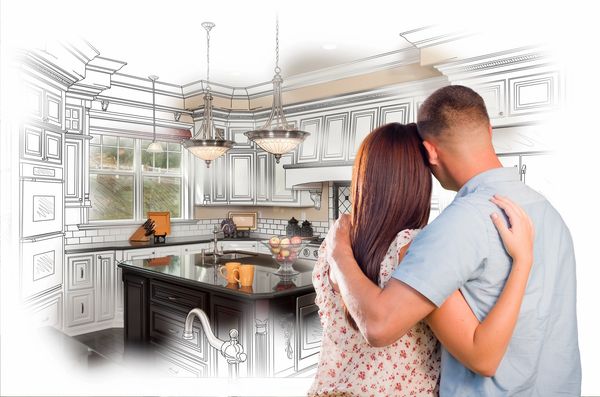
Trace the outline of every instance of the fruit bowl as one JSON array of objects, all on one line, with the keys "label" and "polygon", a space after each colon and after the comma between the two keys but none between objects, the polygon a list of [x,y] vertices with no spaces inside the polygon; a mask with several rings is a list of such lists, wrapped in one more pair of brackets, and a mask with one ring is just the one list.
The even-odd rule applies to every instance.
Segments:
[{"label": "fruit bowl", "polygon": [[264,245],[269,248],[271,255],[275,262],[279,265],[279,269],[274,274],[282,276],[292,276],[300,273],[293,268],[293,265],[298,258],[298,256],[301,251],[309,242],[309,240],[305,240],[298,236],[289,237],[285,236],[274,236],[267,240],[259,241]]}]

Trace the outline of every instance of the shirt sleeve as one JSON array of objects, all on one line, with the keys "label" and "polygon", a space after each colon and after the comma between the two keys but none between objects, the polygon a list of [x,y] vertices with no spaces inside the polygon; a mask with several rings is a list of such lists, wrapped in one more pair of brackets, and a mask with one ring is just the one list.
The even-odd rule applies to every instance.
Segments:
[{"label": "shirt sleeve", "polygon": [[438,307],[456,290],[464,284],[482,264],[488,255],[488,235],[484,215],[471,204],[460,199],[456,199],[430,224],[423,229],[416,237],[412,243],[405,257],[393,273],[392,277],[403,282],[418,291]]}]

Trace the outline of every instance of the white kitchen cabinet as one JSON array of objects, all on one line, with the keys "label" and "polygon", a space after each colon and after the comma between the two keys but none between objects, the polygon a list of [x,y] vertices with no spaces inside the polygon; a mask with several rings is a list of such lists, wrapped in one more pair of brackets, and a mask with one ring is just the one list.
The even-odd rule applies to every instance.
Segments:
[{"label": "white kitchen cabinet", "polygon": [[281,156],[280,163],[276,163],[273,157],[270,158],[271,162],[271,202],[276,203],[290,203],[297,202],[298,196],[298,192],[295,190],[286,188],[286,175],[284,165],[293,164],[294,162],[294,153],[290,152]]},{"label": "white kitchen cabinet", "polygon": [[64,308],[65,316],[65,332],[71,335],[84,333],[115,326],[115,312],[122,313],[122,290],[121,281],[117,276],[114,251],[73,254],[66,255],[67,269],[66,296]]},{"label": "white kitchen cabinet", "polygon": [[379,125],[383,125],[394,122],[405,124],[407,124],[410,119],[412,103],[407,101],[408,102],[402,102],[392,105],[382,106],[380,110],[380,118]]},{"label": "white kitchen cabinet", "polygon": [[123,252],[123,260],[129,260],[144,259],[162,257],[172,255],[180,255],[182,249],[178,246],[165,246],[163,247],[157,247],[137,249],[127,250]]},{"label": "white kitchen cabinet", "polygon": [[361,110],[351,112],[350,119],[350,132],[348,146],[348,159],[353,160],[356,156],[357,151],[365,137],[374,129],[377,118],[378,110],[377,108]]},{"label": "white kitchen cabinet", "polygon": [[256,155],[256,203],[265,202],[270,201],[270,186],[271,182],[270,165],[270,159],[273,155],[269,153],[263,151],[259,151]]},{"label": "white kitchen cabinet", "polygon": [[28,303],[25,309],[29,316],[30,324],[35,327],[45,327],[47,326],[62,330],[63,296],[62,290],[57,290],[47,295]]},{"label": "white kitchen cabinet", "polygon": [[26,85],[25,92],[25,110],[27,115],[33,119],[62,129],[62,119],[64,103],[60,90],[52,90],[48,85],[45,89],[36,85]]},{"label": "white kitchen cabinet", "polygon": [[212,161],[210,166],[212,170],[211,173],[211,202],[216,203],[227,203],[228,197],[228,189],[229,185],[228,178],[228,167],[227,154]]},{"label": "white kitchen cabinet", "polygon": [[228,180],[229,184],[229,195],[228,199],[229,203],[239,203],[250,204],[254,203],[255,195],[255,183],[256,178],[255,165],[255,152],[237,152],[235,153],[227,153],[229,176]]},{"label": "white kitchen cabinet", "polygon": [[551,111],[557,107],[559,99],[559,77],[558,72],[551,72],[549,73],[542,73],[512,78],[508,78],[509,93],[510,115],[520,115],[534,112]]},{"label": "white kitchen cabinet", "polygon": [[518,155],[498,155],[498,158],[504,167],[515,167],[520,170],[520,156]]},{"label": "white kitchen cabinet", "polygon": [[64,163],[65,167],[64,171],[65,179],[65,190],[64,195],[66,204],[75,203],[79,205],[83,203],[84,196],[83,187],[83,171],[84,167],[83,160],[83,140],[79,139],[70,139],[68,137],[65,141],[65,150]]},{"label": "white kitchen cabinet", "polygon": [[115,267],[114,252],[106,252],[104,253],[96,254],[96,286],[95,297],[97,321],[113,320],[115,314],[116,284],[115,273]]},{"label": "white kitchen cabinet", "polygon": [[300,130],[305,131],[310,133],[299,147],[298,154],[298,163],[307,162],[313,162],[319,160],[321,138],[321,133],[322,117],[314,117],[300,120]]},{"label": "white kitchen cabinet", "polygon": [[22,141],[21,144],[21,158],[25,160],[32,160],[56,164],[62,164],[62,149],[63,136],[61,133],[48,130],[37,126],[29,125],[25,125],[21,134]]},{"label": "white kitchen cabinet", "polygon": [[239,149],[254,149],[254,143],[247,138],[243,133],[253,130],[252,126],[245,126],[247,127],[239,126],[231,126],[228,131],[229,133],[229,139],[235,142],[234,144],[234,148]]},{"label": "white kitchen cabinet", "polygon": [[204,248],[207,252],[210,248],[211,244],[209,243],[201,243],[197,244],[187,245],[181,247],[181,254],[183,255],[200,254]]},{"label": "white kitchen cabinet", "polygon": [[65,130],[71,133],[80,134],[83,132],[83,106],[66,105],[65,110]]},{"label": "white kitchen cabinet", "polygon": [[339,113],[325,116],[324,123],[323,136],[322,153],[321,157],[322,161],[339,160],[344,160],[346,155],[349,132],[348,127],[348,113]]}]

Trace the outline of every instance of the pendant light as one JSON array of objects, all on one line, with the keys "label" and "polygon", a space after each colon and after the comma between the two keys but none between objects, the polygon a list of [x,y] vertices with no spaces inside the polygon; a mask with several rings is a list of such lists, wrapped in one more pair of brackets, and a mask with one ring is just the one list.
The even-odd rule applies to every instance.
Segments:
[{"label": "pendant light", "polygon": [[[209,68],[210,30],[216,25],[211,22],[204,22],[200,25],[204,27],[207,33],[207,79],[206,92],[204,96],[204,117],[200,129],[196,135],[191,139],[183,141],[182,145],[192,153],[192,154],[206,162],[208,168],[211,162],[224,154],[233,147],[234,142],[229,140],[225,140],[223,136],[217,133],[214,127],[212,117],[212,96],[210,91],[209,74]],[[199,139],[195,139],[198,134]]]},{"label": "pendant light", "polygon": [[266,151],[274,155],[278,164],[282,155],[293,150],[308,137],[310,133],[296,129],[289,124],[286,119],[282,108],[281,87],[283,80],[280,74],[281,70],[278,65],[279,61],[279,22],[277,17],[276,24],[276,55],[275,74],[273,78],[273,103],[270,115],[264,125],[259,129],[246,132],[245,135]]},{"label": "pendant light", "polygon": [[146,151],[150,153],[162,153],[163,151],[162,145],[156,141],[156,128],[155,105],[155,81],[160,77],[153,75],[147,77],[152,81],[153,101],[153,139],[151,144],[147,147]]}]

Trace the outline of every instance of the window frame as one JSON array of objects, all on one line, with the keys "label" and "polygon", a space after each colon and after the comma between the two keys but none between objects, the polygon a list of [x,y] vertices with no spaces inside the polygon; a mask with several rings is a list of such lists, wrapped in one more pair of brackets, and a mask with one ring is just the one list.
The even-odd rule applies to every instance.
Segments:
[{"label": "window frame", "polygon": [[[180,173],[166,172],[165,173],[144,171],[142,161],[142,141],[149,140],[146,136],[110,133],[98,131],[90,131],[90,135],[101,136],[107,136],[119,138],[134,139],[133,152],[133,165],[132,170],[117,170],[93,169],[91,166],[91,149],[87,158],[88,164],[88,181],[93,174],[133,176],[133,218],[125,219],[98,219],[92,220],[88,214],[88,224],[93,225],[108,225],[113,224],[118,225],[139,224],[147,219],[147,215],[143,213],[144,209],[143,196],[143,188],[144,176],[156,176],[175,177],[180,179],[180,217],[175,218],[171,218],[174,222],[187,220],[192,212],[189,206],[190,201],[189,192],[189,181],[191,177],[189,171],[189,154],[182,148],[181,150]],[[157,141],[164,144],[168,147],[168,143],[175,144],[180,144],[180,140],[170,139],[157,139]],[[90,199],[93,203],[93,198],[90,191]],[[89,145],[95,145],[92,139]]]}]

